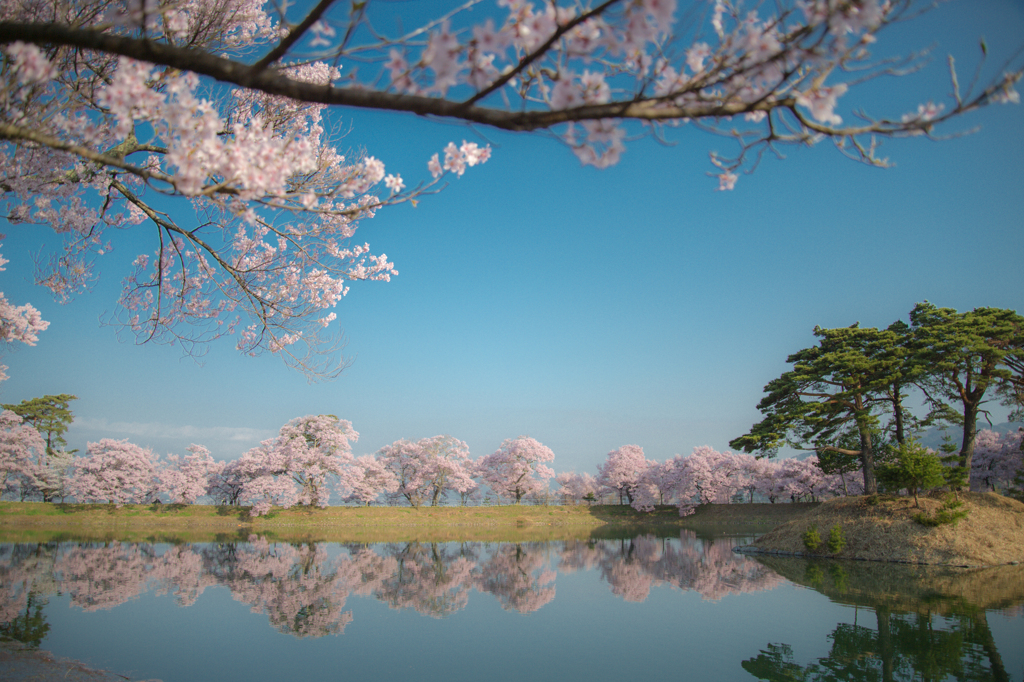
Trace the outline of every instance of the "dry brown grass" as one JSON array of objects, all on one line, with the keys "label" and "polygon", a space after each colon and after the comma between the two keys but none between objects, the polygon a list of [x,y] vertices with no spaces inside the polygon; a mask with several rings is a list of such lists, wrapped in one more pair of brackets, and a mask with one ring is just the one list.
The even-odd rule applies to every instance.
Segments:
[{"label": "dry brown grass", "polygon": [[[961,493],[968,516],[957,524],[929,527],[914,521],[914,515],[922,512],[934,518],[943,502],[945,495],[937,493],[920,499],[921,509],[915,508],[913,498],[880,496],[876,505],[870,505],[865,497],[842,498],[825,502],[757,539],[752,546],[761,551],[810,554],[803,543],[803,534],[814,524],[824,541],[835,524],[840,525],[846,540],[845,550],[833,556],[840,558],[955,566],[991,566],[1024,561],[1024,503],[992,493]],[[829,555],[823,547],[818,553]]]}]

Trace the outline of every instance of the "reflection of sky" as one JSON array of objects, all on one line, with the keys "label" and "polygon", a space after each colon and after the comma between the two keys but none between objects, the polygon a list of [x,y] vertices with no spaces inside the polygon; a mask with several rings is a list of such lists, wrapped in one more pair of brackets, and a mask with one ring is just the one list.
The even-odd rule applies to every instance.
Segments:
[{"label": "reflection of sky", "polygon": [[[784,163],[769,157],[731,193],[715,193],[706,152],[730,146],[690,128],[678,130],[677,146],[666,149],[649,140],[633,141],[619,166],[602,172],[581,168],[569,150],[543,137],[496,133],[391,114],[347,110],[335,114],[349,133],[342,144],[365,148],[412,184],[426,176],[425,160],[452,139],[490,140],[495,157],[416,207],[398,206],[363,224],[356,237],[392,258],[401,273],[392,283],[357,286],[337,311],[356,363],[337,382],[313,386],[272,358],[239,359],[228,343],[213,347],[204,368],[182,359],[177,348],[123,345],[96,320],[111,308],[128,261],[151,246],[144,227],[114,236],[120,244],[103,263],[97,288],[62,309],[26,283],[42,238],[38,227],[0,225],[9,269],[0,275],[0,288],[13,302],[31,301],[53,323],[36,346],[7,355],[11,379],[0,386],[4,403],[56,392],[77,394],[74,412],[83,419],[68,432],[71,447],[111,436],[182,454],[191,441],[207,445],[218,459],[234,458],[294,416],[329,412],[351,420],[362,436],[354,450],[367,454],[395,440],[449,433],[467,442],[475,457],[494,451],[504,439],[528,433],[555,450],[555,470],[593,471],[609,450],[635,442],[658,462],[706,443],[722,450],[755,421],[762,387],[785,368],[785,356],[812,343],[813,326],[886,326],[923,300],[963,310],[982,305],[1022,309],[1020,180],[1024,175],[1024,109],[1002,105],[969,117],[963,126],[984,126],[977,135],[939,143],[908,139],[883,146],[897,167],[882,172],[847,161],[828,147],[788,150]],[[970,78],[983,34],[993,57],[985,72],[992,76],[1024,36],[1024,11],[1019,0],[962,0],[889,32],[900,48],[935,46],[935,61],[918,77],[872,83],[863,99],[840,101],[847,121],[856,105],[896,117],[947,91],[945,53],[955,53],[964,85]]]}]

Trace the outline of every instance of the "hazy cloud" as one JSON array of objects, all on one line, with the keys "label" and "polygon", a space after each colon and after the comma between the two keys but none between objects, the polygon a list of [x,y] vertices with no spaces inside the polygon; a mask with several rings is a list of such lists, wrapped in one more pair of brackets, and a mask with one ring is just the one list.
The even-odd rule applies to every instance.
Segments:
[{"label": "hazy cloud", "polygon": [[101,433],[105,437],[124,437],[128,436],[146,439],[164,439],[187,440],[194,443],[217,442],[256,443],[274,436],[277,431],[244,427],[200,427],[189,425],[168,424],[157,422],[132,422],[110,421],[104,418],[96,419],[75,417],[72,427],[86,431]]}]

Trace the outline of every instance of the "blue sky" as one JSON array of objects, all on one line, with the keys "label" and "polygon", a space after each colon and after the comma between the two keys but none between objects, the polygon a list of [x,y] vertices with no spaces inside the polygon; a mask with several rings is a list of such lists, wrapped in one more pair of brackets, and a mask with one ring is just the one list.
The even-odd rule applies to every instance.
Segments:
[{"label": "blue sky", "polygon": [[[95,289],[60,307],[31,282],[31,257],[48,239],[35,228],[4,225],[3,255],[12,261],[0,276],[0,289],[15,303],[32,302],[52,324],[37,344],[6,354],[10,378],[0,386],[3,403],[56,392],[79,395],[68,442],[78,448],[104,437],[125,438],[167,454],[201,442],[219,459],[235,458],[295,416],[328,412],[350,420],[361,435],[353,450],[368,454],[395,440],[448,433],[466,441],[475,457],[495,451],[504,439],[529,434],[555,450],[555,470],[593,471],[609,450],[634,442],[659,461],[706,443],[722,450],[760,418],[756,408],[765,384],[787,369],[786,355],[813,344],[813,326],[887,326],[923,300],[962,310],[983,306],[1024,309],[1022,202],[1024,198],[1024,108],[998,105],[971,116],[950,132],[980,126],[977,133],[940,142],[916,139],[887,142],[882,151],[897,165],[884,171],[848,161],[829,145],[786,151],[786,160],[766,158],[754,174],[741,176],[734,192],[717,192],[707,155],[713,149],[730,152],[729,142],[683,127],[669,148],[649,139],[631,141],[620,164],[604,171],[581,167],[569,150],[544,135],[515,135],[389,113],[343,110],[332,113],[338,129],[350,131],[340,145],[366,149],[411,184],[427,176],[425,161],[452,139],[491,143],[494,157],[418,205],[389,208],[361,225],[356,237],[395,262],[400,274],[389,283],[358,283],[337,309],[354,363],[337,381],[312,385],[274,357],[240,358],[230,342],[213,345],[200,366],[173,347],[135,345],[99,321],[113,306],[128,261],[154,249],[145,226],[115,236],[115,252],[102,260]],[[879,49],[895,53],[933,46],[933,62],[919,75],[875,82],[839,101],[842,115],[860,106],[876,114],[898,115],[949,93],[945,54],[956,55],[963,84],[974,70],[982,35],[990,48],[989,76],[1024,42],[1024,4],[1018,0],[960,0],[883,35]]]}]

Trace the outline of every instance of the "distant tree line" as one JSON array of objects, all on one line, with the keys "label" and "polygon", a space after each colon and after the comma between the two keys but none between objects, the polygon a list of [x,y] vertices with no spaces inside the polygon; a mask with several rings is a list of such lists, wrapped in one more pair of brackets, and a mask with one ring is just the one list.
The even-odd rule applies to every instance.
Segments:
[{"label": "distant tree line", "polygon": [[[614,500],[646,512],[660,505],[675,504],[684,515],[707,503],[816,500],[832,496],[876,493],[880,487],[913,493],[942,485],[1024,495],[1023,431],[1001,434],[976,428],[988,400],[1000,400],[1018,420],[1024,410],[1024,319],[1012,311],[981,307],[965,314],[924,302],[912,310],[909,325],[899,321],[882,330],[858,326],[813,330],[820,342],[787,358],[794,368],[769,383],[759,408],[766,417],[730,444],[743,453],[719,452],[706,445],[661,463],[646,459],[640,445],[625,445],[609,453],[596,474],[553,471],[553,451],[527,435],[505,441],[495,452],[473,460],[465,442],[449,435],[396,441],[371,455],[353,457],[351,443],[359,439],[350,422],[333,415],[311,415],[290,420],[277,435],[231,461],[215,461],[207,448],[192,444],[187,455],[159,458],[150,450],[123,440],[104,439],[88,445],[86,455],[74,457],[63,437],[72,421],[71,395],[44,396],[5,407],[0,417],[0,493],[19,500],[99,502],[116,504],[162,502],[189,504],[206,497],[219,504],[249,506],[257,516],[275,507],[326,507],[332,498],[355,504],[389,503],[414,506],[560,500],[566,504]],[[939,454],[925,449],[914,438],[924,428],[938,424],[963,430],[959,446],[948,436]],[[814,452],[804,459],[774,457],[783,445]],[[924,415],[907,408],[908,403],[928,406]]]}]

